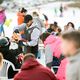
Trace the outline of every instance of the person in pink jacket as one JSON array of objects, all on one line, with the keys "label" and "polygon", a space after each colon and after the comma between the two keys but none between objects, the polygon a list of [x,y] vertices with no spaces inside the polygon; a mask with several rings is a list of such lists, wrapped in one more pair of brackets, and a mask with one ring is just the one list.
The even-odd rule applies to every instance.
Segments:
[{"label": "person in pink jacket", "polygon": [[[48,36],[44,42],[45,50],[45,58],[47,67],[51,68],[51,67],[53,63],[51,62],[53,62],[53,58],[54,56],[58,58],[59,59],[62,53],[61,48],[60,50],[61,40],[59,36],[49,35],[51,36]],[[54,65],[55,65],[55,64],[54,63]]]},{"label": "person in pink jacket", "polygon": [[0,37],[3,31],[3,35],[5,36],[3,25],[5,22],[6,18],[5,13],[5,8],[4,10],[1,6],[0,9]]},{"label": "person in pink jacket", "polygon": [[61,49],[60,48],[61,44],[61,40],[60,37],[52,35],[51,35],[48,37],[47,38],[44,42],[44,44],[45,46],[49,44],[50,46],[51,52],[52,50],[53,56],[54,56],[58,58],[59,58],[62,53]]},{"label": "person in pink jacket", "polygon": [[65,80],[66,74],[66,67],[68,62],[67,58],[66,58],[62,60],[57,73],[56,75],[58,79],[59,80]]}]

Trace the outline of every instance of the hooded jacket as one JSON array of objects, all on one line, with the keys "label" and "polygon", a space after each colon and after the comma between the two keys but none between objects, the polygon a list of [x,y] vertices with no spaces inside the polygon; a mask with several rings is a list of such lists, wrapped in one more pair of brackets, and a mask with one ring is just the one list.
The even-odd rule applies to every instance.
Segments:
[{"label": "hooded jacket", "polygon": [[21,68],[21,70],[14,78],[14,80],[57,80],[53,73],[47,68],[43,67],[40,63],[37,62],[37,60],[30,58],[32,59],[30,59],[23,64]]},{"label": "hooded jacket", "polygon": [[57,57],[58,59],[62,53],[61,49],[60,48],[62,42],[61,41],[60,37],[56,37],[56,36],[51,35],[48,37],[47,38],[44,43],[45,47],[47,45],[49,45],[51,50],[53,54],[53,56]]},{"label": "hooded jacket", "polygon": [[0,12],[0,24],[3,24],[4,23],[6,18],[4,10],[3,10],[1,11]]}]

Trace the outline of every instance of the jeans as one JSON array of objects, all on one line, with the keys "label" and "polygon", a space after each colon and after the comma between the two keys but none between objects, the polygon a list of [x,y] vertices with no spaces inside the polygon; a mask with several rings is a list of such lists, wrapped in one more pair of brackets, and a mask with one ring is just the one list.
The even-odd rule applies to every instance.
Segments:
[{"label": "jeans", "polygon": [[0,37],[2,33],[2,31],[4,35],[4,31],[3,24],[0,24]]}]

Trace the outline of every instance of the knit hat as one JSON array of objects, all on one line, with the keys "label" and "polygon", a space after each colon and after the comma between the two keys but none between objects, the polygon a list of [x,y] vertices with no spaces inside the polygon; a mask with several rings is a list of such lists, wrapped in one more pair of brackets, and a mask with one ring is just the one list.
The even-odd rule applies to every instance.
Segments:
[{"label": "knit hat", "polygon": [[0,40],[0,45],[1,47],[5,47],[9,45],[9,42],[7,38],[1,37]]}]

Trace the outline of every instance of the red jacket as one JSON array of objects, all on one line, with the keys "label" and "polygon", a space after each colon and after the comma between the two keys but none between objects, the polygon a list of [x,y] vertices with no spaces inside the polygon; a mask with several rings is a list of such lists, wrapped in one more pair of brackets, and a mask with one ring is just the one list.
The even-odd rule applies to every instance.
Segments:
[{"label": "red jacket", "polygon": [[43,67],[40,63],[36,62],[38,61],[34,59],[31,59],[27,61],[22,65],[21,70],[14,78],[14,80],[57,80],[53,73],[47,68]]}]

